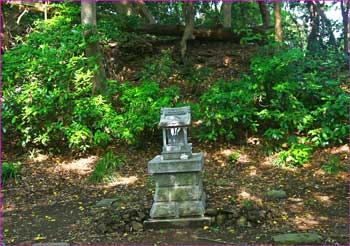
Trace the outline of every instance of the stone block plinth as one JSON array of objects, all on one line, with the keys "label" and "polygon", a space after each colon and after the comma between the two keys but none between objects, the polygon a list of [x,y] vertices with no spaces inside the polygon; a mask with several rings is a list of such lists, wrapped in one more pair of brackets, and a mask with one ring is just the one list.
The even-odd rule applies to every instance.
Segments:
[{"label": "stone block plinth", "polygon": [[210,219],[204,217],[206,196],[203,190],[203,184],[201,175],[204,163],[204,158],[202,153],[192,153],[192,144],[188,142],[187,136],[189,127],[191,123],[190,107],[183,107],[181,108],[162,108],[161,113],[160,126],[163,132],[163,150],[161,155],[158,155],[148,163],[148,172],[154,176],[155,182],[155,191],[154,198],[150,214],[151,219],[144,222],[145,228],[149,226],[154,227],[160,226],[171,227],[179,227],[201,225],[210,223]]},{"label": "stone block plinth", "polygon": [[150,214],[151,218],[179,218],[185,216],[196,216],[200,217],[204,216],[205,208],[205,194],[203,191],[203,186],[201,172],[203,167],[204,159],[202,153],[193,153],[189,159],[165,160],[159,155],[149,162],[148,167],[149,173],[154,174],[155,183],[156,191],[155,189],[154,202]]}]

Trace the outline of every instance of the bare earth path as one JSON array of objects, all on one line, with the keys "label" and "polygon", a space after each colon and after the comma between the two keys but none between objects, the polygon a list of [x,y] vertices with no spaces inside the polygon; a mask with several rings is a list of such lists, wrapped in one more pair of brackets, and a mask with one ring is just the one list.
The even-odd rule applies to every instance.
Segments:
[{"label": "bare earth path", "polygon": [[[34,159],[28,160],[23,157],[12,158],[10,154],[4,154],[4,160],[9,161],[21,160],[23,164],[22,177],[18,184],[11,182],[3,186],[3,232],[5,244],[64,242],[77,244],[86,243],[161,243],[165,244],[178,243],[200,243],[213,244],[222,242],[231,243],[272,243],[272,236],[286,232],[316,232],[323,237],[324,243],[338,243],[345,244],[348,240],[348,228],[347,224],[348,206],[347,173],[343,172],[336,175],[328,175],[320,168],[330,155],[338,155],[344,166],[348,162],[349,149],[347,145],[316,152],[313,156],[312,161],[302,168],[290,170],[271,165],[271,157],[263,156],[260,145],[233,146],[220,145],[215,147],[196,144],[197,150],[205,153],[204,185],[208,196],[207,207],[218,208],[229,205],[236,205],[244,201],[251,200],[259,203],[263,207],[271,211],[271,216],[260,224],[243,228],[235,226],[201,228],[182,230],[168,230],[122,233],[114,232],[105,234],[97,233],[91,217],[91,207],[104,198],[121,197],[125,207],[140,207],[147,211],[151,205],[152,197],[152,190],[147,172],[147,162],[159,152],[159,145],[148,149],[136,150],[126,146],[115,147],[114,151],[125,155],[128,161],[121,170],[121,177],[115,182],[108,185],[93,185],[86,179],[96,163],[98,156],[73,157],[65,156],[48,157],[40,154]],[[289,197],[285,200],[271,201],[265,200],[264,193],[271,189],[284,189]],[[231,162],[227,156],[237,151],[241,152],[237,162]]]}]

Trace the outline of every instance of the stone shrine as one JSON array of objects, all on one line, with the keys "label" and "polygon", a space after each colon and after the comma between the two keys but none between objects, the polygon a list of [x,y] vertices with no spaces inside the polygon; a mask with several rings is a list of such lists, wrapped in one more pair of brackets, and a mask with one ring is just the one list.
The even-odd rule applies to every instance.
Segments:
[{"label": "stone shrine", "polygon": [[161,155],[158,155],[148,163],[148,172],[154,176],[155,182],[155,191],[153,204],[150,213],[151,219],[144,222],[146,227],[172,227],[197,226],[206,225],[210,223],[210,218],[204,217],[205,209],[205,201],[206,197],[203,188],[201,172],[204,164],[204,158],[202,153],[192,153],[192,144],[188,142],[188,129],[191,124],[191,114],[190,107],[180,107],[178,108],[162,108],[159,126],[162,128],[163,138],[163,147]]}]

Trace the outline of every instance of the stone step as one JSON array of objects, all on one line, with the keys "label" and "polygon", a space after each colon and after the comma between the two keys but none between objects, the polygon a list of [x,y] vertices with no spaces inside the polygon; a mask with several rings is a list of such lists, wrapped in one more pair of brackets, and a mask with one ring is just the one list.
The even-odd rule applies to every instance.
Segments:
[{"label": "stone step", "polygon": [[315,233],[288,233],[284,234],[280,234],[273,237],[273,241],[278,244],[320,244],[322,241],[322,237],[319,235]]},{"label": "stone step", "polygon": [[154,202],[151,209],[150,214],[150,215],[152,219],[159,218],[176,218],[188,216],[204,216],[205,210],[205,194],[206,193],[202,192],[201,199],[196,201],[183,201],[161,202]]},{"label": "stone step", "polygon": [[170,219],[152,219],[144,221],[144,228],[147,229],[153,229],[157,230],[161,229],[170,228],[180,229],[183,228],[192,228],[208,226],[211,224],[211,218],[209,217],[197,217],[199,218],[193,217],[188,217],[190,218]]}]

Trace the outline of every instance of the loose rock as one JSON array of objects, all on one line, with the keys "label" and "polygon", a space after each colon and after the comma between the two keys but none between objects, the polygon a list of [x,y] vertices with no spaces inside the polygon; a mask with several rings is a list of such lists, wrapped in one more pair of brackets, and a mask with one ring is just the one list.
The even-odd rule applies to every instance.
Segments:
[{"label": "loose rock", "polygon": [[273,237],[273,239],[274,243],[281,244],[320,244],[322,241],[322,237],[319,235],[315,233],[287,233],[285,234],[280,234]]},{"label": "loose rock", "polygon": [[247,218],[245,216],[241,216],[237,221],[237,225],[241,227],[246,227],[247,223]]},{"label": "loose rock", "polygon": [[287,195],[285,191],[283,190],[271,190],[266,193],[266,197],[269,199],[273,200],[278,199],[283,199],[287,198]]},{"label": "loose rock", "polygon": [[207,210],[206,208],[205,215],[212,217],[216,216],[218,213],[217,209],[213,208],[208,208]]},{"label": "loose rock", "polygon": [[135,231],[139,231],[143,230],[143,225],[141,223],[134,221],[132,221],[131,224],[132,229]]},{"label": "loose rock", "polygon": [[112,206],[113,203],[117,201],[117,199],[104,199],[102,200],[98,202],[97,201],[96,207],[108,207]]},{"label": "loose rock", "polygon": [[220,214],[216,216],[216,223],[217,225],[221,225],[225,224],[226,218],[227,217],[223,214]]}]

